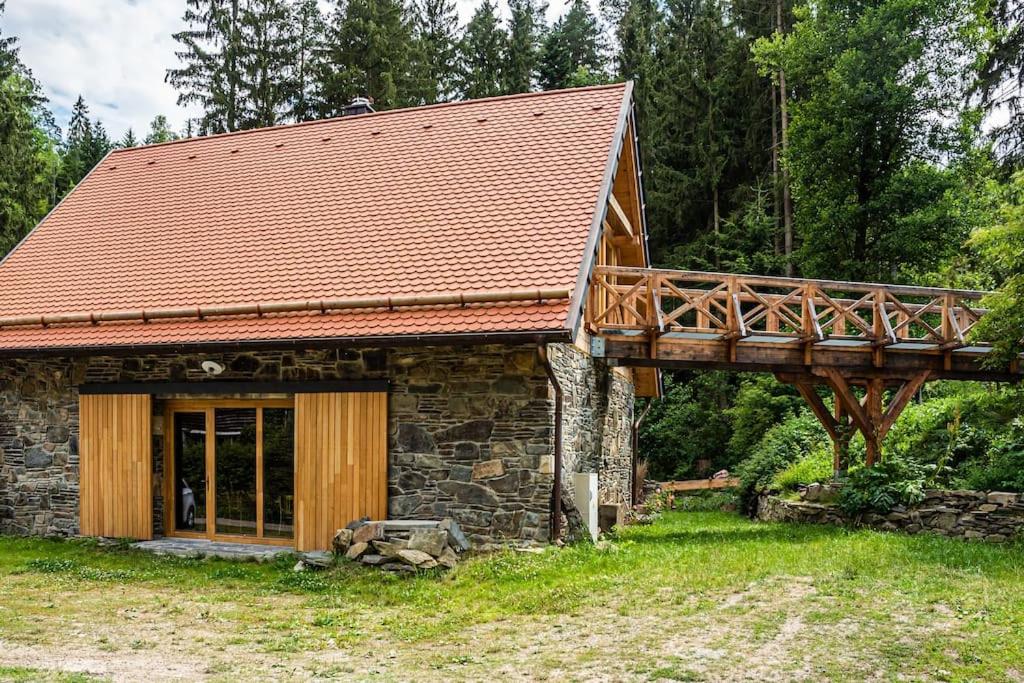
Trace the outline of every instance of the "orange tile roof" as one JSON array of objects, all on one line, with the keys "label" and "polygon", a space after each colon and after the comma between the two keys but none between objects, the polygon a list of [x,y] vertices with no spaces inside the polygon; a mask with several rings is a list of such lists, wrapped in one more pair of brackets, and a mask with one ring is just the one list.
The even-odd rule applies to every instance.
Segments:
[{"label": "orange tile roof", "polygon": [[[0,316],[276,302],[286,300],[575,287],[628,88],[621,84],[407,109],[222,135],[112,152],[0,266]],[[547,302],[226,318],[222,319],[0,328],[0,349],[193,343],[345,337],[547,331],[566,328],[570,301]]]}]

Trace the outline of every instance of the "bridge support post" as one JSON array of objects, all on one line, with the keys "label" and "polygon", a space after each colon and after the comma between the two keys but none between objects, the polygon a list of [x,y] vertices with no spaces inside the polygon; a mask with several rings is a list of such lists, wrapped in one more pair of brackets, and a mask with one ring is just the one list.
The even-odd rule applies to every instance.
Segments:
[{"label": "bridge support post", "polygon": [[837,437],[832,439],[833,443],[833,468],[834,476],[839,477],[848,467],[848,452],[849,442],[853,432],[851,424],[842,407],[842,403],[833,391],[834,418],[837,425]]},{"label": "bridge support post", "polygon": [[[865,441],[867,466],[872,466],[881,459],[881,446],[888,432],[910,400],[930,377],[931,371],[922,371],[908,377],[893,378],[877,374],[865,377],[850,378],[835,368],[819,368],[812,374],[793,375],[782,373],[775,375],[780,381],[794,385],[825,429],[833,443],[835,473],[840,473],[849,463],[845,461],[850,439],[855,430],[860,432]],[[827,385],[835,397],[834,408],[830,411],[815,388],[822,384]],[[887,382],[895,391],[888,405],[883,405]],[[853,388],[858,385],[864,386],[863,398],[857,398]]]}]

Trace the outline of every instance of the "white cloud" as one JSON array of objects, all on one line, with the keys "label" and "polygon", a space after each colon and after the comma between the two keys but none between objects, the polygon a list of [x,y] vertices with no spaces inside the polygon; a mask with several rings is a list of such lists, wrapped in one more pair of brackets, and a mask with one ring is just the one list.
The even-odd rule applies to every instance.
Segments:
[{"label": "white cloud", "polygon": [[[141,138],[155,114],[165,114],[176,128],[183,127],[185,120],[196,112],[176,106],[177,93],[164,79],[166,70],[177,65],[176,44],[171,35],[183,27],[184,0],[8,0],[6,12],[1,18],[4,34],[19,38],[22,59],[44,87],[59,126],[65,127],[73,104],[80,93],[84,97],[93,117],[102,120],[112,138],[119,138],[130,126]],[[456,0],[462,24],[468,21],[479,0]],[[549,0],[548,19],[558,18],[567,0]],[[499,7],[503,16],[507,15],[507,2],[500,0]],[[598,0],[591,0],[596,11]]]},{"label": "white cloud", "polygon": [[143,134],[154,114],[165,113],[176,126],[181,126],[190,113],[176,105],[177,94],[164,80],[165,69],[176,64],[175,47],[171,34],[180,29],[183,3],[166,0],[9,0],[3,20],[4,34],[18,36],[23,60],[43,86],[59,124],[64,127],[77,95],[83,95],[93,116],[102,120],[112,137],[119,137],[129,127]]}]

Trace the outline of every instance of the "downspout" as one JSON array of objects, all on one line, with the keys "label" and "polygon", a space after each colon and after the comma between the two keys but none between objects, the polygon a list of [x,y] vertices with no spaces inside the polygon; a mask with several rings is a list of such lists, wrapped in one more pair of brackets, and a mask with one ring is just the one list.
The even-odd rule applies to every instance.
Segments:
[{"label": "downspout", "polygon": [[545,344],[538,344],[538,354],[555,394],[553,475],[554,479],[552,494],[552,512],[550,528],[552,542],[556,542],[561,537],[562,491],[562,429],[563,391],[550,362]]},{"label": "downspout", "polygon": [[638,468],[639,436],[639,430],[646,418],[654,403],[654,398],[648,400],[647,404],[633,423],[632,428],[632,473],[631,502],[630,500],[631,507],[637,504],[637,500],[642,490],[642,483],[637,482]]}]

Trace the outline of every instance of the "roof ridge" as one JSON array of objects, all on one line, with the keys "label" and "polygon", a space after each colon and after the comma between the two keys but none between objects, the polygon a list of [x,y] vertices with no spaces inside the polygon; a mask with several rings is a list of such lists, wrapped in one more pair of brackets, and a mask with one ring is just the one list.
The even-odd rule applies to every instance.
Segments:
[{"label": "roof ridge", "polygon": [[392,109],[351,116],[336,116],[308,121],[294,122],[208,135],[182,138],[165,142],[111,150],[109,156],[124,154],[200,141],[232,137],[275,130],[290,129],[333,123],[345,119],[358,119],[375,118],[388,115],[454,107],[464,105],[551,96],[573,92],[586,92],[626,87],[627,80],[614,83],[509,94],[473,99],[459,100]]}]

